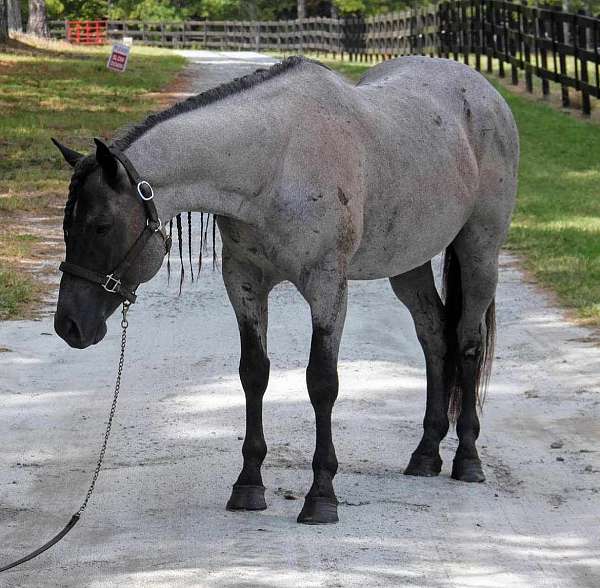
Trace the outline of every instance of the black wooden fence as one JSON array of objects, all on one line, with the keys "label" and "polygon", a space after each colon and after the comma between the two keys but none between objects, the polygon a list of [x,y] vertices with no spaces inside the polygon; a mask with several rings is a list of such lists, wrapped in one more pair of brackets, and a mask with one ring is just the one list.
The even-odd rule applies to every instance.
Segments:
[{"label": "black wooden fence", "polygon": [[[570,90],[579,92],[582,111],[589,115],[591,108],[590,97],[600,98],[600,19],[584,15],[496,0],[450,0],[428,7],[364,18],[354,17],[341,19],[313,18],[285,21],[198,21],[174,22],[107,21],[107,38],[117,40],[125,36],[133,38],[135,43],[180,48],[198,47],[219,50],[251,50],[290,53],[327,53],[357,61],[372,61],[405,55],[418,54],[453,58],[490,72],[494,66],[502,78],[509,68],[512,83],[517,84],[523,75],[528,91],[533,91],[534,79],[538,79],[544,96],[549,94],[553,83],[558,84],[564,106],[570,106]],[[55,21],[50,24],[51,34],[57,38],[65,38],[66,22]]]},{"label": "black wooden fence", "polygon": [[552,82],[559,84],[564,107],[570,106],[569,88],[581,94],[581,108],[586,115],[591,111],[590,97],[600,98],[600,19],[589,16],[497,0],[459,0],[440,3],[437,10],[439,42],[437,55],[461,60],[472,64],[479,70],[482,66],[482,57],[486,57],[486,69],[491,72],[495,58],[500,77],[505,77],[506,69],[510,69],[512,84],[518,84],[520,75],[524,76],[526,87],[529,92],[533,91],[534,77],[540,79],[542,93],[548,96]]}]

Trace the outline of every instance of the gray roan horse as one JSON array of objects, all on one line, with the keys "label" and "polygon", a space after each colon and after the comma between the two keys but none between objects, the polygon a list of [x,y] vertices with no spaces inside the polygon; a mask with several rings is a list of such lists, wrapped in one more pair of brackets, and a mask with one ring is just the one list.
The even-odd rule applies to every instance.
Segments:
[{"label": "gray roan horse", "polygon": [[[59,144],[62,153],[74,169],[65,216],[66,260],[104,275],[121,262],[147,222],[143,204],[116,151],[124,154],[155,192],[154,204],[163,223],[185,211],[204,211],[216,216],[223,243],[222,276],[238,321],[241,340],[240,376],[246,399],[246,432],[243,448],[243,466],[228,504],[228,509],[257,510],[266,508],[261,467],[267,451],[262,428],[262,402],[269,376],[267,349],[267,306],[269,291],[281,281],[291,281],[310,305],[313,332],[306,382],[316,418],[316,448],[313,461],[314,480],[297,521],[304,523],[328,523],[338,521],[333,481],[338,466],[331,433],[332,410],[338,393],[337,357],[345,318],[348,280],[389,279],[397,298],[409,308],[426,359],[427,399],[423,436],[404,473],[435,477],[442,467],[439,446],[455,416],[459,441],[451,476],[468,483],[485,479],[476,447],[479,430],[477,406],[484,389],[492,356],[499,247],[505,239],[515,200],[519,148],[516,125],[505,101],[479,73],[453,61],[420,57],[404,57],[374,66],[355,87],[318,62],[295,57],[191,98],[123,132],[110,146],[97,139],[95,155],[83,156]],[[106,332],[106,321],[123,299],[82,277],[63,274],[54,329],[70,346],[84,348],[101,340]],[[151,279],[160,268],[165,250],[162,238],[150,238],[124,278],[131,289]],[[444,302],[434,286],[431,259],[445,249]]]}]

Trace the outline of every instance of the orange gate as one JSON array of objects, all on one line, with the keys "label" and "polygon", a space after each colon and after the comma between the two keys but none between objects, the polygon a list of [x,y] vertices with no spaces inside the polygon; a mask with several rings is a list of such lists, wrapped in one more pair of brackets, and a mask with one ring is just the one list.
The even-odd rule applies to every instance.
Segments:
[{"label": "orange gate", "polygon": [[97,20],[95,21],[67,21],[67,41],[77,44],[90,45],[101,45],[106,42],[107,28],[107,20]]}]

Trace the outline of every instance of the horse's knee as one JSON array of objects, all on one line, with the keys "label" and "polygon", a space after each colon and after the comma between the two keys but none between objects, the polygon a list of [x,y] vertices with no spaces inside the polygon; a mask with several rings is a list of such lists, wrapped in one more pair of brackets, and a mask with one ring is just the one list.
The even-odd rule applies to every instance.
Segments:
[{"label": "horse's knee", "polygon": [[329,362],[322,362],[317,360],[309,363],[306,372],[307,387],[310,400],[315,410],[331,408],[336,400],[339,386],[337,367]]},{"label": "horse's knee", "polygon": [[241,357],[239,368],[239,374],[241,382],[245,392],[248,393],[263,395],[265,391],[268,383],[270,367],[270,360],[263,354],[246,354]]}]

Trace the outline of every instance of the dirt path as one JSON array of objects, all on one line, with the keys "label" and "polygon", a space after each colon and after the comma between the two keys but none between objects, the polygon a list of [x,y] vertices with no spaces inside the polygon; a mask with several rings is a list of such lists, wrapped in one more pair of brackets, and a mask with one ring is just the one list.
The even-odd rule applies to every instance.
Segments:
[{"label": "dirt path", "polygon": [[[340,366],[341,393],[336,407],[334,432],[340,467],[337,483],[341,521],[337,526],[307,527],[294,523],[310,483],[314,422],[303,379],[310,339],[308,307],[290,285],[279,286],[271,296],[269,337],[272,372],[265,405],[265,428],[269,451],[264,470],[269,510],[255,514],[226,512],[224,506],[239,469],[245,406],[237,375],[239,341],[235,321],[218,272],[203,270],[200,280],[177,296],[177,279],[168,284],[164,270],[144,289],[130,316],[130,338],[122,395],[104,470],[88,512],[69,537],[48,554],[1,578],[2,587],[200,586],[422,586],[533,587],[598,586],[600,582],[600,448],[598,441],[600,350],[590,331],[568,324],[560,310],[518,271],[514,258],[503,257],[498,302],[499,339],[493,381],[482,421],[481,451],[489,481],[481,486],[451,481],[449,471],[456,442],[452,433],[443,444],[443,475],[434,479],[405,478],[401,473],[419,438],[425,398],[423,362],[409,315],[396,300],[385,280],[352,284]],[[118,316],[111,321],[105,343],[85,351],[70,350],[54,335],[49,312],[41,321],[0,323],[0,357],[0,564],[35,547],[65,523],[85,493],[103,431],[118,354]],[[201,84],[254,68],[256,64],[192,64]]]}]

